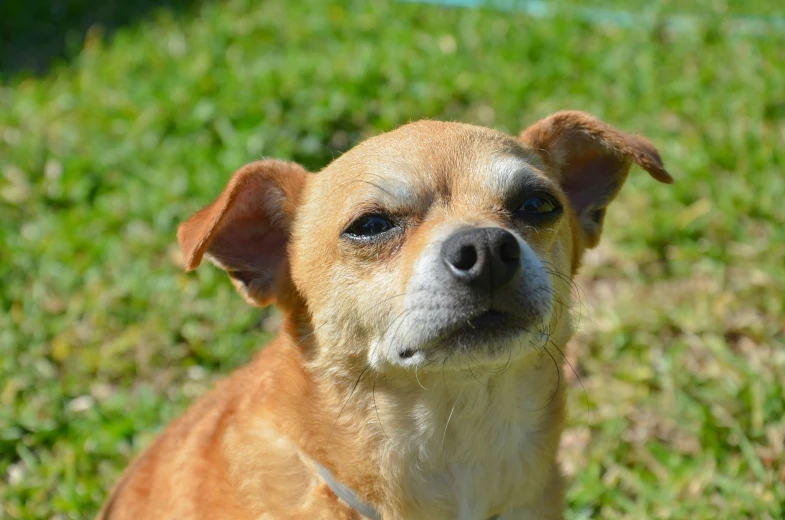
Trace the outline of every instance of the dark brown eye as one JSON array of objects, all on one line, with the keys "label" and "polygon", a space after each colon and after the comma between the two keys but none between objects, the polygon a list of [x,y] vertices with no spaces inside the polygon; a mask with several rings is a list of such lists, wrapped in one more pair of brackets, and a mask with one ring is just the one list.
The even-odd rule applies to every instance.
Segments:
[{"label": "dark brown eye", "polygon": [[531,214],[536,214],[549,213],[555,210],[556,206],[552,201],[542,197],[537,196],[531,197],[524,202],[520,209],[520,212]]},{"label": "dark brown eye", "polygon": [[349,237],[356,239],[370,239],[384,234],[398,227],[387,217],[380,215],[366,215],[355,220],[343,233]]},{"label": "dark brown eye", "polygon": [[552,196],[544,195],[534,195],[527,197],[519,208],[515,213],[515,216],[522,219],[538,222],[546,221],[557,216],[561,213],[561,207],[557,201]]}]

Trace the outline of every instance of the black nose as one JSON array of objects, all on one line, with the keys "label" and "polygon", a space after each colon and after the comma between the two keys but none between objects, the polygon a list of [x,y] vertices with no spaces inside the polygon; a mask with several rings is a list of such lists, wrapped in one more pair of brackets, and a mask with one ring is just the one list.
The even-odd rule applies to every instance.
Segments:
[{"label": "black nose", "polygon": [[492,292],[513,280],[520,270],[521,251],[517,239],[509,232],[500,228],[475,228],[460,230],[449,237],[442,247],[442,257],[448,269],[456,279],[473,288],[486,290]]}]

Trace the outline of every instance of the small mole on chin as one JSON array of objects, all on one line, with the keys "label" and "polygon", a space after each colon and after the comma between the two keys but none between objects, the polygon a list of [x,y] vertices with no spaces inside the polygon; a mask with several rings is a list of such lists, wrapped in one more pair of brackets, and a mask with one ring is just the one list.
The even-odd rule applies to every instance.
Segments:
[{"label": "small mole on chin", "polygon": [[408,359],[415,355],[415,350],[411,349],[405,349],[399,354],[402,359]]}]

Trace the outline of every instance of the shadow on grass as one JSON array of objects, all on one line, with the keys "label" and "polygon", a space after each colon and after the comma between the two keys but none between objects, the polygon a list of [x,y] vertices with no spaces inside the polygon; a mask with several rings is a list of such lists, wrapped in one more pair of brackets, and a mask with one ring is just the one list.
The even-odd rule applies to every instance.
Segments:
[{"label": "shadow on grass", "polygon": [[0,82],[17,75],[43,75],[57,61],[70,59],[81,49],[87,31],[94,26],[100,26],[107,36],[120,27],[134,22],[158,9],[183,10],[199,4],[201,0],[0,0]]}]

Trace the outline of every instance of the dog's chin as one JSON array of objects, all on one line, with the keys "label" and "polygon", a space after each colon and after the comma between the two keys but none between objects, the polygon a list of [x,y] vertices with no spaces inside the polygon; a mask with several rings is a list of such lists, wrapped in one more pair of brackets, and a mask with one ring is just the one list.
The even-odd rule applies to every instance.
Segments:
[{"label": "dog's chin", "polygon": [[489,310],[445,326],[437,327],[421,332],[421,336],[414,341],[407,342],[407,346],[393,346],[389,355],[393,364],[406,367],[433,367],[440,370],[447,368],[465,368],[472,365],[489,365],[506,364],[544,345],[547,340],[547,336],[542,325],[544,321],[533,317],[523,318],[510,313],[493,310]]}]

